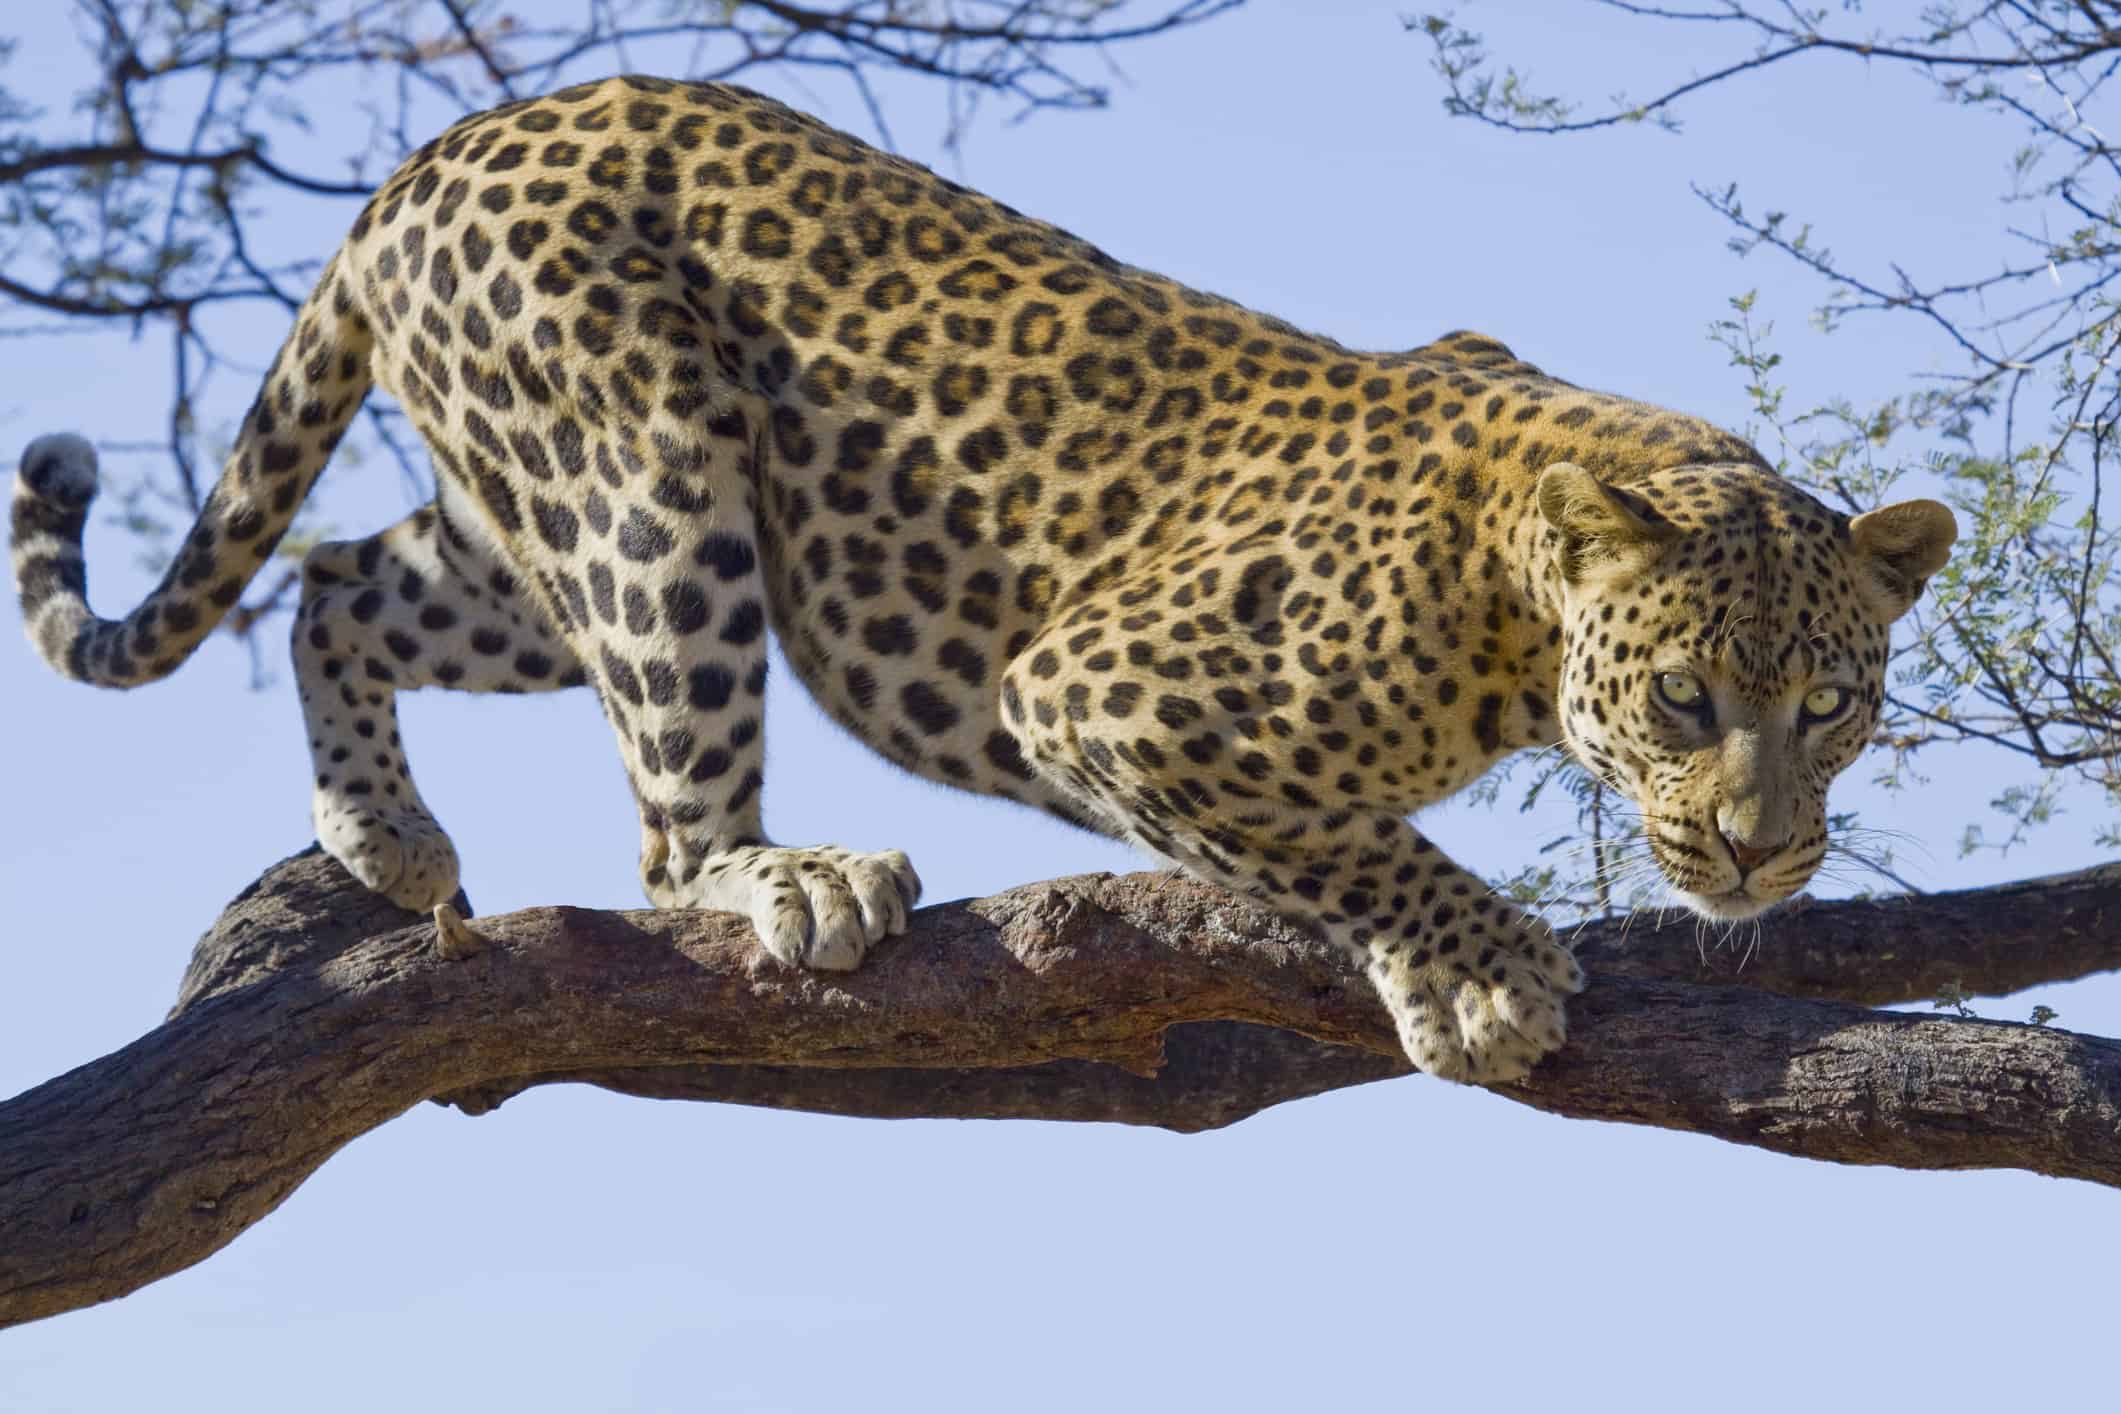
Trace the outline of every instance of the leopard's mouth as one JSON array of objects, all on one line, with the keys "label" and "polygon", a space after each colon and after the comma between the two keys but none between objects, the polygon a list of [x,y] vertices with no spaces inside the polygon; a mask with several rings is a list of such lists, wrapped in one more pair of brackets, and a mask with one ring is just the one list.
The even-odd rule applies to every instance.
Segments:
[{"label": "leopard's mouth", "polygon": [[1707,919],[1726,922],[1744,921],[1764,914],[1784,900],[1777,898],[1763,899],[1753,895],[1743,885],[1718,894],[1704,894],[1674,886],[1672,894],[1692,912]]},{"label": "leopard's mouth", "polygon": [[1671,900],[1699,917],[1717,922],[1739,922],[1759,916],[1781,902],[1782,894],[1763,895],[1752,886],[1760,877],[1759,871],[1744,877],[1728,866],[1720,868],[1686,839],[1658,837],[1654,832],[1651,837],[1652,854]]}]

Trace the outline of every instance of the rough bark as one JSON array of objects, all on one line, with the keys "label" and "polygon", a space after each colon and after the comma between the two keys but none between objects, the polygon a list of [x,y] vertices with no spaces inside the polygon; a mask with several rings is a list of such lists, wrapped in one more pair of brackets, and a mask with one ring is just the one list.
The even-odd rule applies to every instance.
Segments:
[{"label": "rough bark", "polygon": [[[0,1325],[107,1300],[203,1259],[272,1209],[340,1145],[433,1097],[477,1113],[532,1085],[581,1080],[628,1093],[878,1116],[1042,1117],[1212,1129],[1291,1098],[1404,1073],[1388,1018],[1349,963],[1298,929],[1243,901],[1167,874],[1062,879],[930,909],[854,975],[799,974],[761,959],[744,924],[729,915],[536,909],[478,922],[487,944],[472,957],[446,957],[433,924],[391,909],[314,850],[270,869],[201,940],[169,1020],[139,1041],[0,1106]],[[1698,951],[1693,929],[1587,928],[1578,942],[1597,979],[1573,1007],[1571,1043],[1506,1097],[1556,1113],[1678,1128],[1812,1158],[1924,1168],[2016,1167],[2121,1186],[2121,1044],[2047,1028],[1873,1011],[1835,999],[1908,1000],[1950,981],[1971,992],[2001,991],[2121,965],[2121,866],[2005,887],[1890,902],[1818,904],[1769,921],[1745,965],[1731,948]]]}]

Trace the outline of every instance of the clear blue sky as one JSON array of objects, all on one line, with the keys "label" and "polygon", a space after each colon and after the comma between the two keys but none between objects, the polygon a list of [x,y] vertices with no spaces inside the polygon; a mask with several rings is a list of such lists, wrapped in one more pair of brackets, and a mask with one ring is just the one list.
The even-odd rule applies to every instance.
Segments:
[{"label": "clear blue sky", "polygon": [[[538,1090],[477,1121],[426,1105],[343,1151],[276,1213],[206,1264],[110,1305],[0,1335],[0,1410],[732,1410],[1418,1407],[1465,1399],[1490,1407],[1688,1408],[2102,1406],[2112,1400],[2112,1291],[2121,1245],[2113,1192],[2018,1174],[1918,1174],[1802,1163],[1690,1136],[1561,1120],[1415,1077],[1284,1107],[1225,1132],[1186,1138],[1109,1126],[855,1121]],[[1945,272],[1996,244],[2008,139],[1888,71],[1797,65],[1693,105],[1688,133],[1511,139],[1443,118],[1424,40],[1401,33],[1398,4],[1260,3],[1200,30],[1113,54],[1125,74],[1109,112],[980,123],[957,166],[937,151],[942,94],[913,84],[886,90],[903,148],[1118,255],[1365,347],[1408,347],[1456,325],[1483,328],[1561,376],[1744,425],[1740,382],[1704,330],[1748,286],[1788,334],[1796,399],[1879,393],[1942,356],[1896,325],[1858,326],[1823,344],[1801,334],[1815,286],[1762,256],[1740,263],[1685,183],[1742,177],[1756,200],[1816,215],[1835,250]],[[13,632],[0,635],[6,806],[0,810],[0,1094],[12,1093],[122,1045],[160,1020],[197,932],[267,863],[307,843],[307,766],[290,684],[249,693],[241,648],[218,638],[175,680],[132,694],[100,694],[56,680]],[[637,905],[633,809],[606,730],[587,694],[505,701],[420,693],[403,712],[422,789],[458,842],[478,908]],[[835,733],[785,679],[769,716],[769,825],[781,840],[909,849],[937,901],[1076,870],[1138,868],[1128,853],[1025,812],[907,780]],[[167,378],[163,344],[74,337],[5,345],[0,461],[38,433],[71,427],[116,440],[157,436]],[[1853,771],[1843,797],[1928,845],[1901,864],[1935,888],[2086,864],[2088,829],[2064,822],[2009,859],[1955,857],[1957,831],[1997,786],[1993,763],[1964,755],[1918,792],[1881,799]],[[1702,40],[1701,29],[1616,29],[1594,5],[1519,1],[1476,12],[1534,73],[1595,98],[1697,60],[1640,46]],[[67,7],[49,0],[0,21],[22,41],[7,81],[61,113],[83,73]],[[1541,837],[1507,808],[1435,811],[1430,828],[1462,858],[1500,873]],[[403,513],[396,475],[374,461],[326,479],[328,515],[348,535]],[[2014,1019],[2044,1001],[2072,1028],[2121,1035],[2121,985],[2112,976],[1983,1006]],[[98,606],[115,613],[147,586],[121,533],[101,527],[89,545]],[[271,222],[275,251],[327,250],[352,212],[321,205]],[[862,109],[843,89],[763,85],[860,131]],[[241,375],[217,383],[207,424],[231,425],[252,391]],[[244,337],[261,366],[282,334],[269,317]]]}]

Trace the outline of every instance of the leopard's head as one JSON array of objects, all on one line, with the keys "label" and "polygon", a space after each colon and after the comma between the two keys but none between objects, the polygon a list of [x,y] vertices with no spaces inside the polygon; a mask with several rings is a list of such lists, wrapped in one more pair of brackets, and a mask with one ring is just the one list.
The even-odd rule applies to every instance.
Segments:
[{"label": "leopard's head", "polygon": [[1849,518],[1832,511],[1778,476],[1743,465],[1684,466],[1615,487],[1566,462],[1546,469],[1537,486],[1537,507],[1548,526],[1564,620],[1561,714],[1565,740],[1578,761],[1636,805],[1651,854],[1680,900],[1701,915],[1726,920],[1750,918],[1804,887],[1827,854],[1827,787],[1858,755],[1875,730],[1883,701],[1890,631],[1946,559],[1958,532],[1951,510],[1932,500],[1911,500]]}]

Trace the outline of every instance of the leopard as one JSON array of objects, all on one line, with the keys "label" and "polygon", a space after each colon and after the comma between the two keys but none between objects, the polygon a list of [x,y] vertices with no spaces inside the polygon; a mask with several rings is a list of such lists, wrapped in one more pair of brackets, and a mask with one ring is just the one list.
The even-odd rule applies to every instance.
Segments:
[{"label": "leopard", "polygon": [[1414,1067],[1455,1082],[1510,1084],[1561,1045],[1584,971],[1547,922],[1450,859],[1411,820],[1522,749],[1560,749],[1632,804],[1669,889],[1706,917],[1745,919],[1801,890],[1827,848],[1826,786],[1857,757],[1879,720],[1892,630],[1948,558],[1957,524],[1935,500],[1841,513],[1781,476],[1751,443],[1702,419],[1550,378],[1495,338],[1460,330],[1408,350],[1368,354],[1155,273],[759,93],[724,84],[625,75],[472,114],[414,152],[372,195],[313,286],[161,582],[122,620],[90,610],[82,536],[100,475],[93,442],[72,432],[41,436],[22,452],[11,511],[13,573],[31,642],[61,675],[123,689],[172,673],[226,617],[267,562],[373,386],[393,397],[433,460],[435,497],[380,533],[305,551],[290,649],[311,754],[316,838],[362,883],[408,909],[437,909],[458,889],[459,855],[413,784],[395,697],[424,686],[504,694],[592,688],[612,726],[639,811],[641,885],[653,906],[742,913],[772,966],[846,970],[907,926],[921,887],[906,853],[778,844],[761,828],[768,633],[827,716],[900,768],[936,783],[1025,803],[1262,902],[1347,951],[1374,986]]}]

